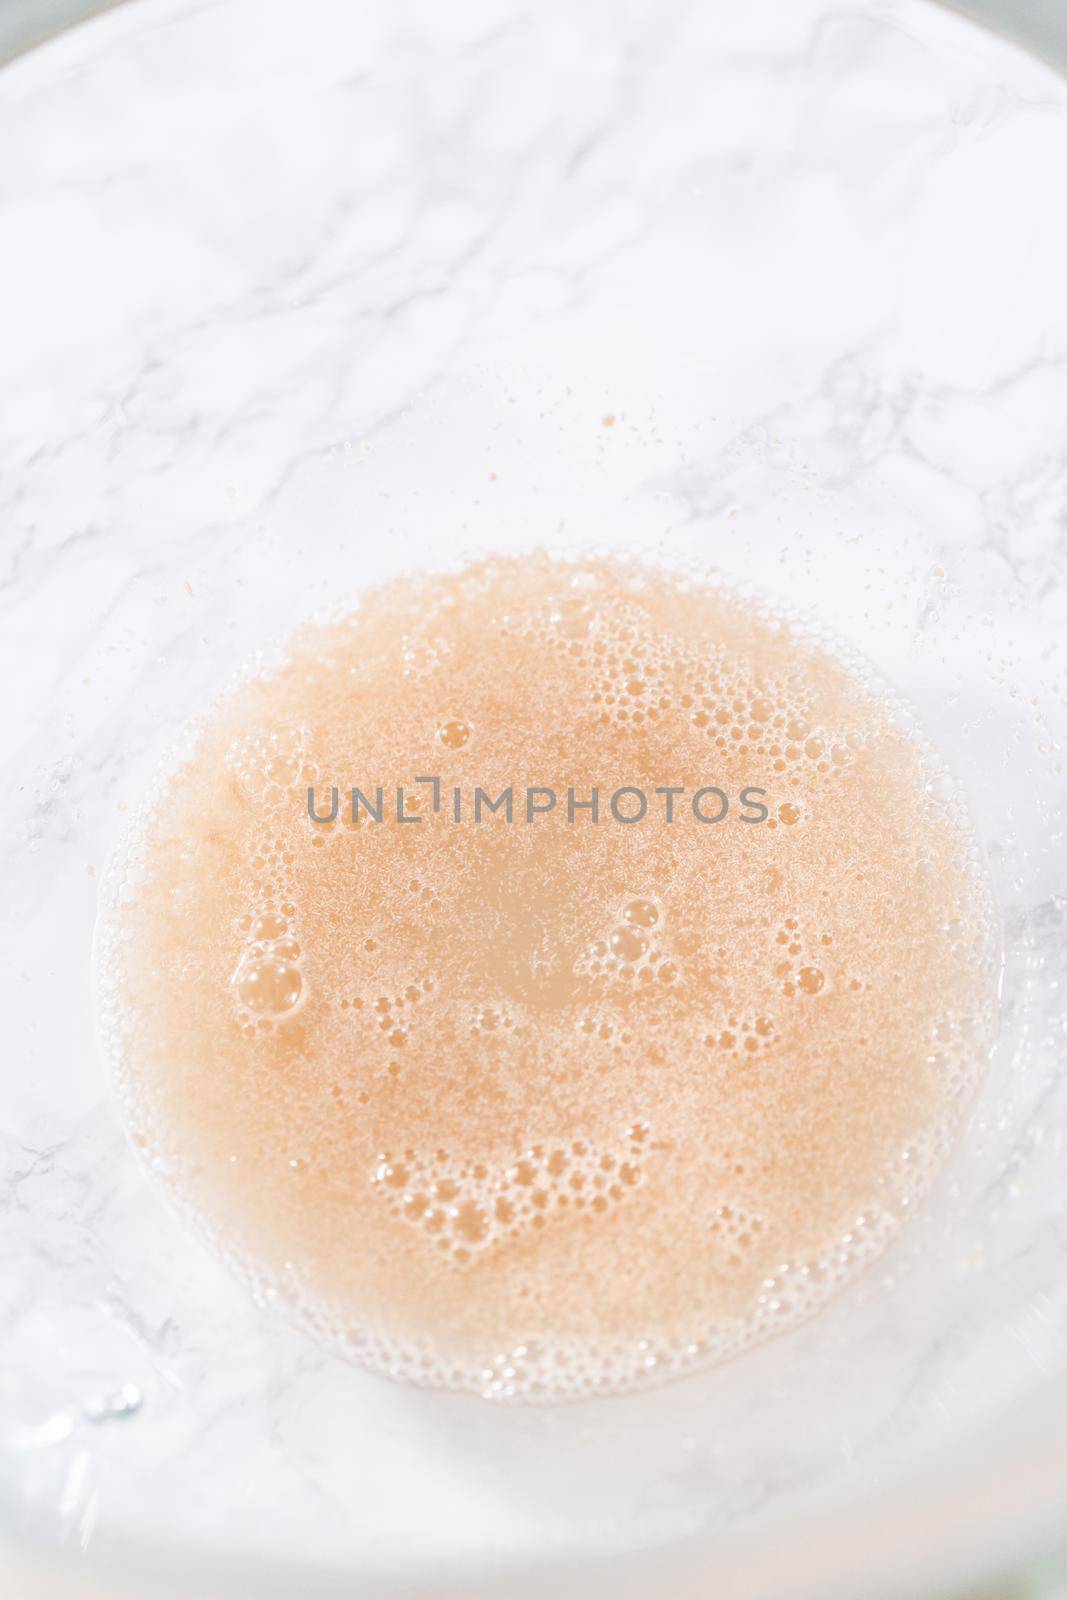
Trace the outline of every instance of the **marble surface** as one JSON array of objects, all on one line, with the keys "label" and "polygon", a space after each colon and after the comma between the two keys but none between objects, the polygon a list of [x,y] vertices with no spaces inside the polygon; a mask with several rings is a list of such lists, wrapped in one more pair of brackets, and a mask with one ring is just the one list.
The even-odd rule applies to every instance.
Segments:
[{"label": "marble surface", "polygon": [[[918,1531],[878,1522],[871,1484],[1005,1411],[1061,1369],[1067,1332],[1067,1237],[1062,1218],[1065,916],[1063,748],[1067,699],[1067,325],[1066,92],[1049,72],[959,19],[916,0],[600,4],[350,4],[343,0],[136,0],[0,73],[0,503],[5,1061],[0,1106],[0,1524],[88,1560],[161,1540],[351,1572],[613,1551],[697,1536],[724,1542],[815,1497],[853,1499],[840,1525],[868,1537],[880,1572]],[[827,620],[908,694],[967,787],[1005,918],[1005,1031],[983,1105],[945,1192],[868,1284],[807,1328],[725,1371],[630,1400],[523,1414],[399,1389],[345,1368],[257,1313],[149,1194],[124,1145],[94,1051],[89,956],[98,877],[117,830],[182,718],[279,629],[370,578],[463,548],[590,540],[709,560]],[[991,1559],[984,1527],[967,1544],[973,1568]],[[817,1592],[836,1593],[832,1552]]]}]

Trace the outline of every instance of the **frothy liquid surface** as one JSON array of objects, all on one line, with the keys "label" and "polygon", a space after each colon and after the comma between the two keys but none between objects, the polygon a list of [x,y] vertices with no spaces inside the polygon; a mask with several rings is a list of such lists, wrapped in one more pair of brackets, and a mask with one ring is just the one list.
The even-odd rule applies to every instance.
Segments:
[{"label": "frothy liquid surface", "polygon": [[[368,594],[349,618],[298,633],[278,670],[243,685],[204,721],[191,756],[159,790],[112,881],[100,939],[103,1030],[132,1137],[180,1209],[265,1299],[375,1369],[494,1394],[545,1397],[622,1388],[725,1356],[805,1315],[882,1248],[937,1170],[979,1072],[991,1025],[989,912],[964,834],[927,759],[862,677],[790,627],[722,589],[598,560],[572,565],[540,556],[498,560]],[[639,787],[651,803],[639,825],[614,820],[610,795]],[[699,822],[689,798],[713,784],[731,801],[721,823]],[[475,785],[494,799],[511,786],[515,810],[471,816]],[[384,789],[383,821],[350,818],[351,787],[373,800]],[[555,789],[558,806],[526,823],[527,785]],[[744,821],[738,795],[762,788],[767,820]],[[308,818],[308,786],[322,815],[338,787],[339,818],[324,827]],[[418,824],[397,822],[394,789],[402,784]],[[598,789],[601,818],[565,805]],[[671,824],[656,788],[682,788]]]}]

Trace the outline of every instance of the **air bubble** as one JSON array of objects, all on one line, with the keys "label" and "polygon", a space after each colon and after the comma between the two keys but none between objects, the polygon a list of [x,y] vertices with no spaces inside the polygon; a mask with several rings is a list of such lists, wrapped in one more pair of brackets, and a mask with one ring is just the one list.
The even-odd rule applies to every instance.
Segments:
[{"label": "air bubble", "polygon": [[635,899],[628,903],[624,910],[623,915],[625,921],[634,926],[646,929],[654,927],[660,921],[660,914],[659,909],[655,902],[647,899]]},{"label": "air bubble", "polygon": [[468,723],[460,719],[452,719],[439,726],[437,736],[441,744],[452,750],[458,750],[467,744],[471,736],[472,729]]},{"label": "air bubble", "polygon": [[637,961],[647,951],[649,943],[647,936],[639,929],[629,926],[619,926],[610,934],[609,945],[612,953],[624,962],[631,963]]},{"label": "air bubble", "polygon": [[248,961],[239,969],[236,982],[237,992],[241,1002],[249,1011],[264,1017],[279,1018],[293,1011],[301,1000],[304,984],[299,968],[291,962],[267,957]]},{"label": "air bubble", "polygon": [[279,940],[289,932],[289,925],[286,919],[274,911],[266,911],[259,916],[252,925],[251,932],[252,938],[259,942],[269,942]]}]

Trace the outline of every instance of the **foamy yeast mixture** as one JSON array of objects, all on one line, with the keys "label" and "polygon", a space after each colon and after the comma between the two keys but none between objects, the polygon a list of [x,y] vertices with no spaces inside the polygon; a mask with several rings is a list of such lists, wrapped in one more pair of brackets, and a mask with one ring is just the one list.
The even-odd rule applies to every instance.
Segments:
[{"label": "foamy yeast mixture", "polygon": [[[929,760],[862,677],[787,624],[715,585],[605,561],[563,563],[543,555],[489,562],[368,593],[344,620],[299,632],[278,669],[244,684],[202,722],[191,756],[157,791],[114,876],[100,938],[102,1022],[131,1136],[183,1214],[258,1292],[316,1334],[376,1370],[505,1396],[550,1397],[623,1388],[728,1355],[806,1315],[880,1250],[936,1170],[976,1079],[990,1027],[990,921],[969,843]],[[618,822],[609,803],[620,787],[648,796],[642,822]],[[690,797],[714,785],[730,803],[721,822],[699,821]],[[515,809],[471,815],[475,786],[494,799],[511,786]],[[556,790],[556,808],[526,817],[529,786]],[[374,806],[382,786],[382,821],[349,803],[353,786]],[[566,807],[597,788],[600,814]],[[714,818],[723,801],[705,794],[699,809]]]}]

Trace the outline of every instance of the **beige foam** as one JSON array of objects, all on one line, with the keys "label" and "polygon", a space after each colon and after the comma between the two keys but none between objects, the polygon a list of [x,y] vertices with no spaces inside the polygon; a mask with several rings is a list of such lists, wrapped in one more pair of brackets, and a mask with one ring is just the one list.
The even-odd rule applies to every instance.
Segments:
[{"label": "beige foam", "polygon": [[[713,585],[601,561],[570,564],[541,556],[495,561],[370,593],[347,619],[302,630],[274,673],[245,683],[204,720],[191,755],[160,787],[113,878],[101,939],[101,1015],[131,1136],[186,1216],[263,1296],[369,1366],[502,1395],[545,1397],[625,1387],[725,1355],[807,1314],[881,1249],[936,1172],[977,1079],[991,1026],[989,913],[969,843],[932,762],[861,673],[775,617]],[[639,826],[612,822],[606,799],[619,786],[718,786],[735,801],[722,824],[700,824],[681,800],[671,825],[657,800]],[[403,784],[423,822],[309,821],[305,794]],[[527,826],[520,801],[527,784],[602,793],[602,821],[558,808]],[[451,820],[451,787],[515,788],[516,819]],[[747,786],[766,790],[767,822],[742,823],[734,797]],[[414,777],[439,773],[445,798],[437,815]]]}]

